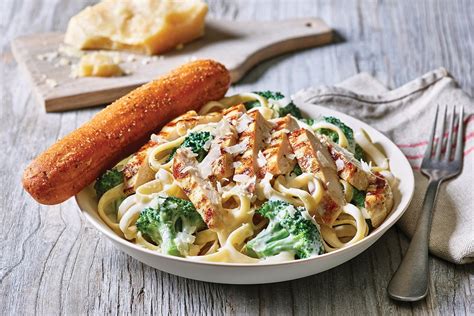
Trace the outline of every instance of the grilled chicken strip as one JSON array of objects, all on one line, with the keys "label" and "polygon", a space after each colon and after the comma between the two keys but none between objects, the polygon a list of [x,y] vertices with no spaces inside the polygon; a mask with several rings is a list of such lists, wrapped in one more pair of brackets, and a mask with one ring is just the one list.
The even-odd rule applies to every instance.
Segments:
[{"label": "grilled chicken strip", "polygon": [[352,153],[333,142],[323,135],[317,135],[321,142],[326,145],[330,154],[332,158],[336,164],[338,175],[343,179],[359,190],[365,191],[369,183],[369,177],[372,177],[372,175],[367,174],[363,169],[359,161],[357,161]]},{"label": "grilled chicken strip", "polygon": [[219,181],[230,178],[234,174],[233,160],[233,156],[229,153],[225,151],[225,148],[235,145],[238,139],[238,135],[235,127],[239,118],[246,112],[245,106],[242,104],[238,104],[223,111],[223,118],[224,122],[221,122],[221,129],[216,131],[220,135],[216,135],[215,141],[211,146],[211,151],[213,146],[219,147],[220,153],[219,157],[212,163],[211,172],[213,179]]},{"label": "grilled chicken strip", "polygon": [[293,152],[288,139],[288,134],[298,128],[297,122],[289,115],[282,118],[279,118],[273,121],[274,125],[271,131],[271,137],[269,146],[263,151],[263,156],[265,157],[266,163],[264,167],[259,170],[259,178],[263,178],[267,172],[273,175],[287,174],[293,169],[296,163],[295,159],[290,159],[288,156],[293,153]]},{"label": "grilled chicken strip", "polygon": [[290,144],[301,168],[305,172],[315,174],[321,181],[325,189],[325,192],[316,214],[311,214],[317,216],[322,223],[328,224],[332,224],[341,212],[341,206],[344,205],[344,197],[337,173],[336,166],[327,149],[312,132],[302,128],[292,132],[289,137]]},{"label": "grilled chicken strip", "polygon": [[[264,140],[268,135],[271,129],[270,122],[266,121],[259,111],[254,111],[247,114],[250,118],[250,123],[246,129],[241,133],[238,142],[239,144],[243,143],[247,143],[247,149],[235,160],[238,162],[236,167],[235,167],[234,180],[238,179],[235,176],[247,176],[255,179],[259,168],[258,163],[258,152],[264,148]],[[252,194],[255,192],[255,183],[250,183],[247,187],[247,191]]]},{"label": "grilled chicken strip", "polygon": [[246,113],[246,109],[244,105],[244,104],[241,103],[224,110],[222,114],[225,119],[229,121],[229,123],[235,126],[237,124],[237,120],[241,117],[243,113]]},{"label": "grilled chicken strip", "polygon": [[197,115],[197,112],[191,111],[165,125],[158,135],[158,138],[162,138],[168,141],[174,140],[181,136],[186,135],[188,130],[198,125],[221,121],[222,117],[222,114],[218,112],[214,112],[204,115]]},{"label": "grilled chicken strip", "polygon": [[136,154],[132,156],[125,166],[123,171],[124,175],[124,193],[129,194],[134,193],[137,187],[153,179],[154,173],[149,166],[147,158],[149,151],[156,146],[160,144],[160,140],[167,141],[172,141],[186,134],[188,130],[198,125],[218,121],[222,118],[222,114],[218,113],[211,113],[207,115],[200,116],[194,111],[189,111],[184,114],[174,119],[164,126],[157,136],[158,141],[151,140],[139,149]]},{"label": "grilled chicken strip", "polygon": [[371,177],[369,184],[367,188],[367,192],[365,200],[365,207],[370,217],[372,225],[375,228],[379,226],[384,220],[390,212],[392,208],[393,204],[393,196],[391,188],[387,180],[380,174],[376,172],[375,177]]},{"label": "grilled chicken strip", "polygon": [[179,148],[176,152],[173,163],[173,176],[195,207],[198,212],[202,217],[207,226],[212,229],[222,225],[221,202],[220,196],[210,182],[202,177],[197,167],[198,163],[195,157],[195,154],[187,148]]}]

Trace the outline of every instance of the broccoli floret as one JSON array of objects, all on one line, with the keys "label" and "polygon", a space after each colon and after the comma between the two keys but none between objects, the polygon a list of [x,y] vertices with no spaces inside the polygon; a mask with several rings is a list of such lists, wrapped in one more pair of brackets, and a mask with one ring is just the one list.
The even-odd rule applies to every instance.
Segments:
[{"label": "broccoli floret", "polygon": [[110,169],[112,170],[108,170],[99,177],[96,181],[94,188],[96,192],[97,197],[100,198],[104,193],[123,182],[123,174],[122,172],[115,169]]},{"label": "broccoli floret", "polygon": [[[365,191],[361,191],[355,188],[353,188],[353,194],[352,198],[351,203],[361,208],[364,207],[365,207],[365,201],[366,193]],[[373,229],[371,219],[365,219],[366,222],[369,228],[369,232],[371,232]]]},{"label": "broccoli floret", "polygon": [[175,256],[186,256],[193,241],[192,234],[206,226],[203,220],[191,202],[175,197],[157,197],[157,202],[156,207],[150,207],[145,209],[141,212],[136,224],[137,229],[145,236],[155,243],[160,246],[162,253]]},{"label": "broccoli floret", "polygon": [[289,104],[284,107],[281,107],[279,110],[279,117],[283,117],[289,114],[293,116],[298,119],[302,119],[302,115],[300,109],[292,102],[289,103]]},{"label": "broccoli floret", "polygon": [[359,161],[361,160],[366,161],[366,158],[365,153],[361,146],[360,145],[356,143],[355,146],[355,150],[354,157]]},{"label": "broccoli floret", "polygon": [[266,90],[268,91],[264,91],[254,92],[254,93],[259,95],[267,99],[279,100],[284,98],[284,95],[281,93],[277,91],[270,91]]},{"label": "broccoli floret", "polygon": [[298,259],[311,257],[310,256],[322,254],[324,250],[319,230],[313,222],[303,216],[302,212],[306,210],[302,207],[295,207],[287,202],[276,200],[269,200],[256,212],[270,220],[268,226],[255,237],[247,243],[246,248],[248,254],[260,258],[273,256],[285,251],[293,252]]},{"label": "broccoli floret", "polygon": [[[346,137],[348,141],[348,148],[347,148],[350,152],[355,153],[355,147],[356,143],[355,142],[353,130],[338,119],[334,117],[330,116],[331,117],[324,117],[325,121],[334,125],[340,128]],[[339,138],[338,134],[334,131],[329,129],[322,128],[317,131],[319,133],[328,136],[332,141],[337,143],[339,139]]]},{"label": "broccoli floret", "polygon": [[256,107],[260,107],[261,105],[259,101],[258,100],[254,100],[252,101],[248,101],[244,103],[244,105],[247,111],[248,111]]},{"label": "broccoli floret", "polygon": [[292,173],[296,175],[297,176],[301,175],[303,173],[301,168],[297,162],[295,166],[293,169],[290,173]]},{"label": "broccoli floret", "polygon": [[299,120],[304,123],[310,126],[314,124],[315,120],[310,118],[300,118]]},{"label": "broccoli floret", "polygon": [[168,158],[167,162],[171,160],[174,156],[176,151],[179,147],[186,147],[192,150],[193,153],[197,154],[196,158],[200,163],[204,159],[208,152],[208,149],[205,149],[204,146],[207,142],[212,140],[213,136],[207,131],[202,131],[196,132],[191,133],[185,138],[183,142],[180,146],[173,149]]},{"label": "broccoli floret", "polygon": [[[299,119],[302,119],[302,114],[298,107],[292,102],[283,107],[278,108],[278,116],[283,117],[290,114]],[[281,100],[285,97],[282,93],[278,92],[270,91],[257,91],[252,93],[254,93],[259,95],[267,99],[277,100]],[[253,108],[262,106],[258,100],[251,100],[253,101],[248,101],[244,103],[247,111]]]},{"label": "broccoli floret", "polygon": [[[284,98],[284,95],[279,92],[267,91],[254,91],[253,93],[257,94],[267,99],[279,100]],[[247,111],[253,108],[262,106],[258,100],[254,100],[252,101],[248,101],[244,103],[245,106]]]},{"label": "broccoli floret", "polygon": [[353,188],[353,194],[351,202],[355,205],[359,207],[365,207],[365,202],[366,192],[358,190],[359,189]]}]

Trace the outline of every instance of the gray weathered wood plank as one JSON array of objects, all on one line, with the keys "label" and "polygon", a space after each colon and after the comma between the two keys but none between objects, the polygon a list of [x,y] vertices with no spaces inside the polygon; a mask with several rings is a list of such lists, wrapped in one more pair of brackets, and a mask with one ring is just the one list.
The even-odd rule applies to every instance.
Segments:
[{"label": "gray weathered wood plank", "polygon": [[[70,17],[92,1],[38,0],[0,1],[1,52],[0,125],[1,162],[0,185],[4,189],[0,191],[0,315],[51,314],[258,314],[270,315],[281,314],[417,314],[462,315],[474,313],[474,266],[457,266],[431,257],[432,278],[427,301],[410,304],[393,303],[386,294],[386,286],[409,242],[396,228],[392,229],[367,251],[350,261],[332,270],[304,279],[270,285],[240,286],[212,284],[183,279],[149,268],[117,250],[84,221],[72,200],[53,207],[40,206],[23,191],[20,184],[22,170],[33,157],[57,139],[89,119],[98,109],[83,110],[58,114],[46,114],[36,105],[27,80],[19,71],[12,58],[9,43],[17,35],[64,30]],[[267,0],[239,1],[209,0],[210,14],[219,18],[243,20],[253,19],[270,20],[314,15],[321,17],[337,30],[344,39],[341,43],[275,58],[256,67],[231,91],[242,91],[266,88],[291,93],[307,86],[336,83],[360,71],[369,72],[389,86],[398,86],[432,69],[445,66],[469,94],[474,95],[474,32],[474,2],[468,0],[460,1],[341,1],[271,1]]]}]

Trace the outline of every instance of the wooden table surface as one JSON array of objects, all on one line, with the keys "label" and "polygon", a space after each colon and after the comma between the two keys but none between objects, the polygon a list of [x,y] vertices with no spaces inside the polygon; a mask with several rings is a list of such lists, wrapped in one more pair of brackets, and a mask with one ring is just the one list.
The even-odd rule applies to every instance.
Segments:
[{"label": "wooden table surface", "polygon": [[[73,200],[51,207],[39,205],[22,190],[20,183],[22,171],[28,162],[52,143],[89,119],[99,108],[58,114],[47,114],[36,104],[28,81],[13,59],[9,42],[17,36],[37,32],[64,30],[70,17],[92,1],[42,0],[2,0],[0,5],[1,27],[1,110],[0,141],[1,145],[0,242],[0,315],[53,314],[258,314],[384,314],[474,314],[474,266],[458,266],[432,257],[430,292],[426,300],[416,303],[397,303],[390,300],[386,292],[387,284],[407,247],[407,238],[395,228],[387,232],[374,246],[349,262],[321,274],[294,281],[268,285],[240,286],[212,284],[179,278],[148,267],[117,250],[90,225],[85,222]],[[276,89],[289,94],[307,86],[336,83],[361,71],[369,72],[389,86],[397,86],[439,66],[445,66],[469,94],[474,95],[474,1],[395,1],[272,1],[256,0],[252,1],[209,1],[210,16],[241,20],[275,20],[292,17],[317,16],[324,18],[344,39],[340,43],[279,57],[262,64],[249,73],[233,90]]]}]

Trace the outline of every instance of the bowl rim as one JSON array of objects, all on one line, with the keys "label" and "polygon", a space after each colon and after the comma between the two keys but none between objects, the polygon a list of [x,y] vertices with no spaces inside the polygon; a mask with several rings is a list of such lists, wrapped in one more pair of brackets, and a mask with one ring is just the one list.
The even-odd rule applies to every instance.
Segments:
[{"label": "bowl rim", "polygon": [[[137,251],[152,255],[165,260],[182,262],[187,264],[200,265],[251,268],[266,268],[276,266],[281,266],[299,264],[303,264],[309,262],[316,262],[328,258],[334,258],[364,244],[370,244],[365,248],[368,248],[399,220],[411,203],[414,194],[415,186],[415,182],[413,170],[406,157],[397,145],[381,132],[361,120],[340,112],[320,106],[307,103],[298,106],[309,107],[313,110],[323,112],[319,115],[332,115],[341,119],[345,124],[346,121],[353,122],[366,130],[371,138],[375,137],[383,140],[383,146],[387,145],[395,150],[401,156],[402,160],[397,161],[405,166],[400,170],[407,173],[403,179],[405,188],[409,192],[402,195],[400,192],[400,200],[397,206],[391,210],[384,222],[367,236],[351,245],[313,257],[291,261],[277,262],[240,263],[214,262],[189,260],[184,257],[177,257],[159,253],[155,251],[144,248],[119,236],[98,217],[99,221],[88,212],[90,212],[82,200],[81,195],[86,193],[87,187],[85,188],[74,197],[80,211],[91,224],[100,232],[119,244]],[[302,109],[304,114],[308,114],[308,110]],[[308,117],[317,117],[314,115],[308,115]],[[354,125],[349,122],[349,126]]]}]

